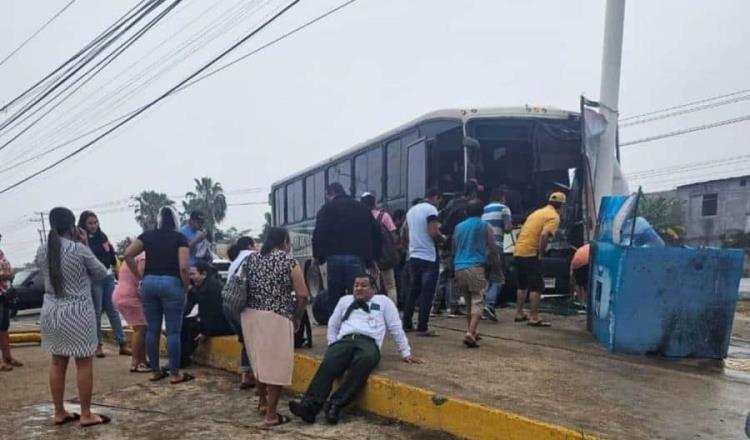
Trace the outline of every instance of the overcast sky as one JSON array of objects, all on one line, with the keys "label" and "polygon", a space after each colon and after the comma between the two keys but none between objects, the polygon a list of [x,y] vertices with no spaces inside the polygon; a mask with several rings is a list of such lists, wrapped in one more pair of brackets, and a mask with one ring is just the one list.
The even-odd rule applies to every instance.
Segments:
[{"label": "overcast sky", "polygon": [[[17,264],[31,259],[38,243],[37,226],[28,220],[34,212],[62,205],[79,210],[95,206],[103,227],[113,241],[139,232],[131,209],[123,200],[148,188],[178,196],[191,189],[193,177],[210,176],[222,183],[232,203],[265,202],[272,182],[429,111],[444,108],[537,104],[577,110],[580,93],[598,100],[605,1],[509,0],[359,0],[331,17],[173,97],[86,152],[0,198],[0,228],[3,250]],[[0,169],[67,140],[126,113],[165,91],[287,2],[278,0],[186,0],[168,17],[57,110],[0,153]],[[750,5],[746,0],[699,1],[629,0],[626,9],[620,111],[625,116],[750,88],[747,21]],[[0,69],[0,103],[5,103],[60,64],[137,3],[133,0],[79,0]],[[627,173],[739,156],[747,152],[750,122],[622,148],[622,166]],[[0,58],[8,54],[69,0],[1,0],[0,5]],[[621,142],[749,114],[750,101],[621,130]],[[342,2],[343,0],[305,0],[235,53],[241,55]],[[648,191],[698,180],[750,172],[750,162],[739,160],[717,167],[661,175],[640,181]],[[266,205],[232,206],[223,225],[260,230]],[[0,175],[3,187],[50,163],[81,144],[84,140]],[[16,110],[0,115],[1,122]]]}]

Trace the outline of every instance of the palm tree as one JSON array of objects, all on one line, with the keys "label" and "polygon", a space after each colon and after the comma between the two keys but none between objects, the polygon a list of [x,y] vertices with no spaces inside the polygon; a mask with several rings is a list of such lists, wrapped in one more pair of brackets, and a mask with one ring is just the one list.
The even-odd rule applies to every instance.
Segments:
[{"label": "palm tree", "polygon": [[641,198],[638,208],[638,214],[646,219],[667,244],[675,246],[681,245],[684,240],[685,231],[682,225],[682,215],[683,203],[678,199],[674,197],[658,195],[646,195]]},{"label": "palm tree", "polygon": [[227,208],[226,198],[223,192],[223,188],[219,182],[214,182],[210,177],[194,178],[195,187],[195,191],[186,193],[185,201],[182,202],[185,216],[195,210],[200,210],[207,214],[206,228],[212,234],[215,232],[216,226],[222,222],[226,216]]},{"label": "palm tree", "polygon": [[135,215],[135,219],[144,231],[151,230],[156,228],[158,215],[160,209],[165,206],[173,206],[174,202],[165,193],[161,193],[154,191],[144,191],[139,195],[131,198],[136,202],[134,209]]}]

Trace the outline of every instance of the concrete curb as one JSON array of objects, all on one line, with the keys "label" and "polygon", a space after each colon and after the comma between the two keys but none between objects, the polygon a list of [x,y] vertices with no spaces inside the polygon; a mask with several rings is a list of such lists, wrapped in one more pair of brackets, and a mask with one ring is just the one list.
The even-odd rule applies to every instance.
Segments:
[{"label": "concrete curb", "polygon": [[[538,439],[553,440],[594,439],[598,438],[571,429],[539,421],[491,407],[457,398],[439,395],[429,390],[415,387],[377,375],[371,375],[362,396],[357,401],[356,406],[363,411],[408,423],[426,429],[443,431],[462,438],[473,439],[508,439],[513,440]],[[193,357],[200,364],[233,372],[238,372],[240,345],[234,337],[211,338],[199,347]],[[304,392],[321,362],[317,358],[300,353],[296,353],[292,390],[299,392]]]},{"label": "concrete curb", "polygon": [[40,334],[37,330],[36,332],[13,332],[9,333],[10,344],[33,343],[41,343],[41,338]]}]

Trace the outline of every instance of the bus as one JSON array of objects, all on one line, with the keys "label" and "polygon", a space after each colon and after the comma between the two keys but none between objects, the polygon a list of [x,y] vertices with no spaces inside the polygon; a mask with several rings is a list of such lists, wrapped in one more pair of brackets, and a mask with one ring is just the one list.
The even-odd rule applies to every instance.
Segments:
[{"label": "bus", "polygon": [[[313,294],[322,287],[321,269],[312,259],[312,236],[317,212],[325,202],[325,186],[337,181],[355,198],[367,191],[375,194],[380,205],[392,213],[398,209],[407,210],[413,200],[423,197],[427,188],[437,187],[443,195],[443,204],[460,193],[468,179],[476,179],[486,188],[482,198],[488,197],[491,189],[500,186],[505,189],[507,203],[512,212],[514,231],[505,237],[504,251],[507,264],[511,261],[515,237],[528,214],[544,204],[549,193],[562,190],[568,194],[568,201],[561,215],[561,226],[542,261],[546,290],[555,293],[566,293],[569,289],[568,264],[574,249],[583,243],[584,227],[582,197],[585,180],[580,113],[545,107],[517,107],[450,109],[431,112],[274,183],[269,196],[274,226],[285,226],[290,232],[294,254],[304,269],[307,281]],[[511,270],[502,298],[514,298],[515,278]]]}]

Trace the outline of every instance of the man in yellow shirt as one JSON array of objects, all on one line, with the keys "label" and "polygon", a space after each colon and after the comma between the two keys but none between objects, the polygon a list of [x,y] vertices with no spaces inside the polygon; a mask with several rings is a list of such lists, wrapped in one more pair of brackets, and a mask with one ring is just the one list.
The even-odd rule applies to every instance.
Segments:
[{"label": "man in yellow shirt", "polygon": [[[527,321],[529,326],[550,327],[550,323],[541,319],[538,314],[538,310],[541,299],[541,294],[544,289],[544,282],[541,267],[541,260],[546,250],[549,238],[557,231],[560,221],[559,211],[566,201],[565,193],[555,192],[550,195],[546,206],[535,211],[528,216],[517,238],[514,251],[514,263],[517,269],[518,278],[516,322]],[[523,308],[528,294],[530,294],[530,314],[526,315]]]}]

